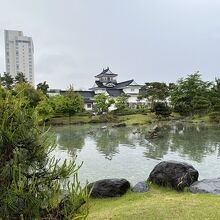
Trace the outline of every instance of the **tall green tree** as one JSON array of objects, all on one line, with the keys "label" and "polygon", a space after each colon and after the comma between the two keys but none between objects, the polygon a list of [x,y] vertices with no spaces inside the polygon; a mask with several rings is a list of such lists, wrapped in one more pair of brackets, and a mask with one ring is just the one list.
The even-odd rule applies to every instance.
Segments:
[{"label": "tall green tree", "polygon": [[[0,208],[0,219],[52,219],[56,220],[61,219],[85,219],[88,213],[88,205],[87,207],[88,194],[86,189],[80,187],[77,177],[78,168],[73,161],[69,163],[65,161],[62,165],[56,160],[50,157],[51,152],[55,146],[52,138],[47,131],[43,131],[38,125],[38,120],[36,115],[34,109],[29,107],[27,100],[23,97],[19,98],[13,95],[8,91],[0,90],[0,199],[1,203]],[[73,180],[71,184],[67,178],[72,175]],[[62,188],[64,188],[65,194],[62,193]]]},{"label": "tall green tree", "polygon": [[114,103],[114,100],[109,98],[109,97],[102,93],[98,94],[95,97],[95,105],[98,113],[108,112],[108,108]]},{"label": "tall green tree", "polygon": [[23,83],[27,83],[27,80],[25,76],[22,72],[18,72],[16,76],[15,77],[15,84]]},{"label": "tall green tree", "polygon": [[8,89],[12,89],[14,83],[14,79],[13,78],[10,74],[11,73],[4,73],[2,77],[1,78],[1,85],[6,88]]},{"label": "tall green tree", "polygon": [[39,116],[39,121],[42,122],[46,121],[53,117],[54,115],[54,111],[51,105],[50,104],[48,97],[44,97],[37,105],[35,109]]},{"label": "tall green tree", "polygon": [[218,78],[216,78],[214,83],[213,83],[212,87],[210,91],[210,95],[209,98],[212,104],[212,109],[210,110],[215,111],[219,111],[220,113],[220,79]]},{"label": "tall green tree", "polygon": [[[184,79],[180,79],[175,86],[172,91],[171,96],[172,105],[173,105],[175,111],[185,115],[194,114],[197,109],[198,109],[198,105],[202,105],[201,101],[202,101],[204,105],[202,109],[208,108],[209,104],[207,104],[211,86],[210,82],[203,81],[199,72],[196,72],[196,73],[189,75]],[[198,100],[199,103],[196,104],[196,100]]]},{"label": "tall green tree", "polygon": [[124,95],[119,96],[117,97],[115,102],[115,106],[119,112],[122,112],[129,107],[128,102],[128,96],[124,94]]},{"label": "tall green tree", "polygon": [[155,82],[151,82],[149,83],[145,83],[141,90],[141,96],[148,99],[147,100],[150,102],[151,109],[152,107],[153,109],[154,103],[159,101],[162,102],[166,102],[166,99],[169,95],[169,87],[165,84],[167,83]]},{"label": "tall green tree", "polygon": [[65,95],[65,112],[69,114],[70,115],[74,115],[76,113],[82,112],[84,109],[84,101],[82,96],[74,92],[73,86],[70,86],[66,94]]},{"label": "tall green tree", "polygon": [[79,113],[84,111],[84,100],[82,96],[75,92],[72,86],[71,85],[66,93],[66,94],[53,97],[50,97],[49,99],[50,103],[56,114],[67,114],[70,116],[76,114],[74,113]]},{"label": "tall green tree", "polygon": [[45,80],[43,83],[39,83],[37,86],[37,89],[40,90],[45,94],[47,93],[49,86]]},{"label": "tall green tree", "polygon": [[16,95],[20,98],[24,97],[25,98],[27,99],[30,106],[31,107],[36,107],[40,101],[44,99],[45,96],[42,91],[38,90],[35,89],[31,84],[27,83],[19,83],[15,85],[14,91],[15,95]]}]

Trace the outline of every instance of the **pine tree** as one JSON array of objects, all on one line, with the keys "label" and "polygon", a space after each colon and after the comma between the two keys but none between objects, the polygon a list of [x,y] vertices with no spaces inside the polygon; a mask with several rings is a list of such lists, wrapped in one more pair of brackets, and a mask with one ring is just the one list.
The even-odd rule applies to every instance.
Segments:
[{"label": "pine tree", "polygon": [[[48,132],[38,126],[38,119],[33,108],[30,108],[27,99],[19,97],[12,96],[11,92],[0,88],[0,199],[1,203],[0,208],[0,218],[7,219],[85,219],[88,213],[88,205],[87,207],[88,194],[87,189],[80,186],[77,176],[78,168],[74,161],[67,163],[67,161],[60,165],[59,161],[49,157],[49,155],[54,148],[55,144]],[[68,179],[71,175],[73,179],[71,184]]]}]

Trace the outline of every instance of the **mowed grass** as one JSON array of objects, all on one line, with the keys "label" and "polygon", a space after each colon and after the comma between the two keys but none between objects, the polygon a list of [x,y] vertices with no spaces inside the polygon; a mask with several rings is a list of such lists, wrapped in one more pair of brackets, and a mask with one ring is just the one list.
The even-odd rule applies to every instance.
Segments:
[{"label": "mowed grass", "polygon": [[119,198],[101,199],[90,199],[90,209],[88,219],[93,220],[114,220],[112,219],[121,220],[173,220],[216,220],[220,219],[220,196],[205,194],[194,194],[187,192],[177,192],[173,190],[165,188],[160,188],[156,186],[151,186],[149,192],[143,193],[137,193],[129,192],[125,195]]},{"label": "mowed grass", "polygon": [[148,115],[144,114],[136,114],[123,116],[119,116],[120,123],[121,122],[126,123],[126,125],[133,125],[137,124],[142,125],[152,123],[156,120],[156,118],[155,114],[151,113],[146,114]]},{"label": "mowed grass", "polygon": [[51,118],[49,124],[55,125],[59,125],[76,124],[82,124],[91,123],[93,119],[93,121],[100,119],[98,117],[98,116],[91,118],[90,118],[87,116],[80,116],[74,115],[76,116],[71,116],[69,117],[67,116]]},{"label": "mowed grass", "polygon": [[[107,122],[112,123],[117,123],[121,122],[122,123],[126,123],[126,125],[143,125],[147,124],[152,123],[156,120],[156,118],[155,114],[151,113],[146,114],[137,114],[122,116],[109,117]],[[87,117],[89,116],[79,116],[75,115],[70,117],[66,116],[58,117],[51,118],[48,124],[54,125],[58,125],[77,124],[98,123],[102,123],[105,122],[106,124],[106,121],[103,121],[103,118],[99,116]]]}]

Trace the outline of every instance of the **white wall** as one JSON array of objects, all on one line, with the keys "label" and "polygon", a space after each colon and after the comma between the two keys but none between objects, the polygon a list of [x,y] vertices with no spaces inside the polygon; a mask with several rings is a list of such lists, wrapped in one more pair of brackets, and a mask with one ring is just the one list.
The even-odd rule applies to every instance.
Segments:
[{"label": "white wall", "polygon": [[87,103],[84,104],[84,109],[87,111],[92,111],[93,109],[93,104]]},{"label": "white wall", "polygon": [[135,86],[129,86],[123,89],[123,90],[125,94],[139,94],[140,87],[138,86],[139,87]]},{"label": "white wall", "polygon": [[94,89],[95,94],[105,94],[106,96],[110,96],[109,95],[106,91],[105,89],[96,89],[95,91]]}]

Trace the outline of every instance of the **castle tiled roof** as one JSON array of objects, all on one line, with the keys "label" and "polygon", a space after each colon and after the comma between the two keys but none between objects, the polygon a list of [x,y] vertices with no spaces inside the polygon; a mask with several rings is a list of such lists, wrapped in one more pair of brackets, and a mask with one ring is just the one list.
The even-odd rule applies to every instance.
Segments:
[{"label": "castle tiled roof", "polygon": [[94,98],[95,94],[94,91],[74,91],[83,97],[84,98],[84,102],[87,103],[93,103],[94,102]]},{"label": "castle tiled roof", "polygon": [[109,68],[109,66],[107,69],[103,69],[103,71],[99,74],[94,77],[99,78],[103,76],[111,76],[115,77],[119,74],[112,73]]},{"label": "castle tiled roof", "polygon": [[112,97],[116,97],[121,95],[124,94],[123,90],[121,89],[107,89],[107,93]]},{"label": "castle tiled roof", "polygon": [[[112,89],[122,89],[127,86],[129,86],[132,82],[133,84],[134,80],[127,80],[129,81],[119,82],[121,83],[116,83],[112,82],[113,85],[114,83],[114,86],[112,86]],[[103,83],[99,81],[95,81],[95,85],[96,84],[98,88],[109,88],[109,87],[103,84]]]},{"label": "castle tiled roof", "polygon": [[123,88],[131,84],[134,80],[132,80],[134,79],[122,82],[116,84],[114,88],[117,89],[115,88],[119,89]]},{"label": "castle tiled roof", "polygon": [[87,99],[93,98],[95,94],[94,91],[74,91],[79,94],[85,98],[89,98]]}]

